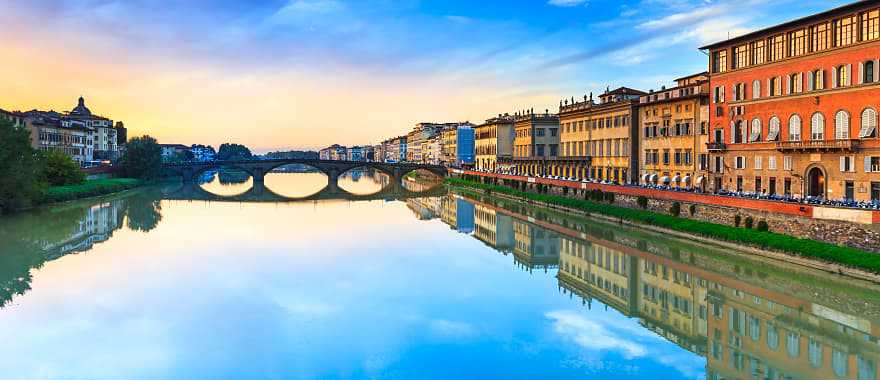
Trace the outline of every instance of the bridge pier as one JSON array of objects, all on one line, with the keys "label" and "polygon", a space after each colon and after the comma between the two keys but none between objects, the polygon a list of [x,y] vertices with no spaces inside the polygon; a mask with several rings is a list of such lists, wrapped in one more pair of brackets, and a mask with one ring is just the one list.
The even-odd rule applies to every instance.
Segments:
[{"label": "bridge pier", "polygon": [[332,169],[325,173],[327,175],[328,179],[327,191],[332,194],[336,194],[340,191],[338,182],[339,180],[340,173],[338,169]]}]

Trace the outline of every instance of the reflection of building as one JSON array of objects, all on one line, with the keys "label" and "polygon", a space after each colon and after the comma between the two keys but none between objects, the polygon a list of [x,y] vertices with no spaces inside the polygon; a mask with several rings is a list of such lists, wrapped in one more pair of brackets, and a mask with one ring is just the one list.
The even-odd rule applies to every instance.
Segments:
[{"label": "reflection of building", "polygon": [[562,285],[581,295],[586,294],[588,299],[596,298],[602,303],[613,307],[626,315],[631,316],[637,312],[638,280],[637,259],[622,252],[600,245],[562,239],[558,276]]},{"label": "reflection of building", "polygon": [[709,89],[707,72],[676,79],[678,85],[673,88],[663,88],[658,92],[651,92],[640,97],[640,164],[640,183],[652,183],[691,188],[695,186],[704,189],[708,166],[707,139],[709,120],[709,108],[708,103]]},{"label": "reflection of building", "polygon": [[474,236],[478,239],[500,251],[506,253],[512,251],[515,245],[515,240],[513,230],[513,221],[509,216],[502,214],[496,214],[495,210],[491,208],[479,205],[475,205],[474,212],[475,225],[474,232]]},{"label": "reflection of building", "polygon": [[476,168],[483,170],[495,170],[499,168],[498,161],[505,162],[510,161],[512,156],[514,137],[514,118],[508,114],[504,114],[497,117],[486,120],[486,122],[476,127],[475,132],[475,146]]},{"label": "reflection of building", "polygon": [[880,171],[880,145],[877,140],[878,106],[876,100],[880,95],[880,76],[877,50],[880,46],[880,5],[875,1],[860,1],[821,13],[770,27],[703,47],[710,54],[713,157],[714,182],[725,189],[841,199],[880,200],[880,183],[876,173]]},{"label": "reflection of building", "polygon": [[48,242],[43,247],[47,254],[47,259],[51,260],[69,253],[89,251],[95,243],[103,242],[109,239],[113,232],[122,226],[126,204],[126,200],[116,200],[91,206],[79,222],[75,231],[62,241],[56,242]]},{"label": "reflection of building", "polygon": [[517,262],[530,269],[537,267],[546,269],[556,267],[559,260],[560,248],[560,239],[556,234],[522,221],[514,220],[513,222],[515,243],[514,255]]},{"label": "reflection of building", "polygon": [[441,217],[442,221],[454,229],[461,233],[469,234],[473,232],[475,227],[474,216],[475,209],[473,204],[456,196],[450,195],[441,198]]}]

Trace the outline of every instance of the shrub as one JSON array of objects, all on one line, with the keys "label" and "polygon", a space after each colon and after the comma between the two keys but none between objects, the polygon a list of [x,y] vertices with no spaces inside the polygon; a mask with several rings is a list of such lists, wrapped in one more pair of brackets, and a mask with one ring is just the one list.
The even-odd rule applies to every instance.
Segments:
[{"label": "shrub", "polygon": [[671,207],[670,209],[670,213],[672,216],[679,217],[681,212],[681,204],[678,202],[673,202]]},{"label": "shrub", "polygon": [[614,203],[615,199],[615,194],[611,192],[608,192],[604,193],[604,200],[609,203]]},{"label": "shrub", "polygon": [[696,206],[694,204],[690,204],[692,205],[689,205],[689,212],[691,216],[697,215],[696,214]]},{"label": "shrub", "polygon": [[643,196],[639,196],[637,199],[637,204],[643,209],[647,209],[648,205],[648,200],[647,198]]},{"label": "shrub", "polygon": [[745,228],[748,229],[752,229],[754,221],[752,217],[751,216],[747,216],[745,220]]},{"label": "shrub", "polygon": [[764,220],[760,220],[757,225],[757,231],[762,232],[767,232],[769,231],[769,227],[768,223]]},{"label": "shrub", "polygon": [[742,219],[740,215],[735,215],[734,220],[734,225],[735,227],[739,227]]},{"label": "shrub", "polygon": [[120,178],[122,179],[111,179],[88,181],[82,184],[74,185],[52,187],[47,190],[43,198],[43,202],[48,203],[61,202],[90,197],[108,194],[133,188],[140,185],[141,181],[134,179]]}]

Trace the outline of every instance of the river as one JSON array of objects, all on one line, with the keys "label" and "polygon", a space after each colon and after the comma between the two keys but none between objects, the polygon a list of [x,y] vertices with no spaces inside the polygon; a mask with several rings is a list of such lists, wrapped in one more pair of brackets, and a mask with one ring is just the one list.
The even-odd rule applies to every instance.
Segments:
[{"label": "river", "polygon": [[[445,192],[429,197],[395,196],[370,200],[331,199],[278,201],[277,197],[301,199],[318,194],[326,181],[319,173],[271,173],[264,181],[272,199],[241,198],[254,184],[246,177],[208,173],[196,194],[180,195],[179,184],[148,188],[105,198],[68,203],[0,219],[0,365],[4,379],[175,379],[447,378],[760,379],[876,379],[880,360],[880,286],[638,230],[474,194]],[[387,186],[387,176],[359,171],[340,179],[340,187],[355,194],[370,194]]]}]

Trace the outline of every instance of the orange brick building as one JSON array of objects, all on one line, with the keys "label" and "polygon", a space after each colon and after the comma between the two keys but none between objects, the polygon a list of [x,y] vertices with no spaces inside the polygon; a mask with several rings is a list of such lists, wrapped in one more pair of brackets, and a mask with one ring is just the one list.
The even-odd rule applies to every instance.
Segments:
[{"label": "orange brick building", "polygon": [[880,106],[880,78],[878,71],[880,52],[880,1],[862,1],[778,25],[703,47],[710,54],[711,130],[709,143],[711,188],[797,196],[814,196],[831,199],[880,200],[880,145],[877,128],[877,111]]}]

